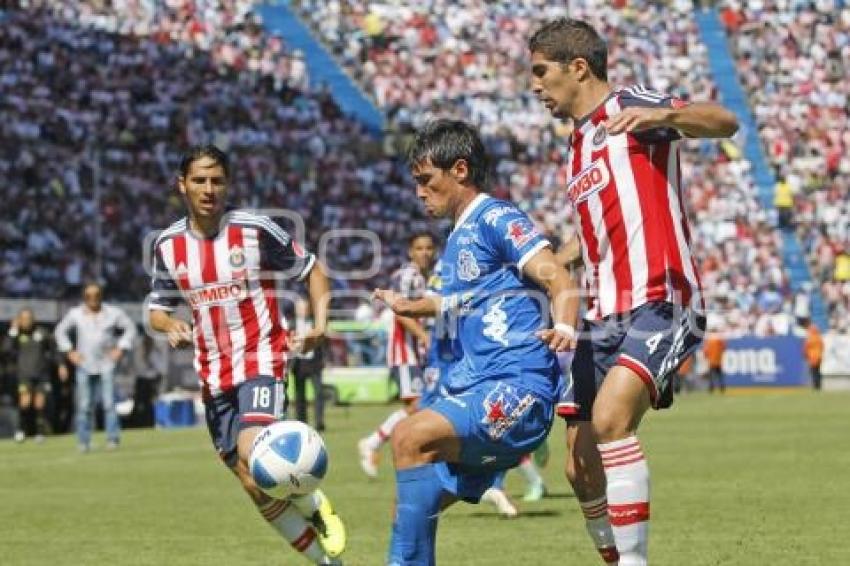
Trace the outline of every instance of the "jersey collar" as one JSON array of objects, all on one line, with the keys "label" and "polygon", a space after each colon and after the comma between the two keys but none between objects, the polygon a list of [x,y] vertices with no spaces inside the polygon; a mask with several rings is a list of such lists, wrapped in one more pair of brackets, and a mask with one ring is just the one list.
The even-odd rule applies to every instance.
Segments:
[{"label": "jersey collar", "polygon": [[479,193],[467,206],[463,211],[457,221],[452,231],[453,232],[460,226],[464,224],[478,207],[487,200],[491,198],[488,194],[483,193]]},{"label": "jersey collar", "polygon": [[592,125],[603,112],[608,101],[613,97],[618,94],[615,90],[612,90],[593,110],[581,118],[575,121],[574,130],[583,133],[588,129],[588,124]]}]

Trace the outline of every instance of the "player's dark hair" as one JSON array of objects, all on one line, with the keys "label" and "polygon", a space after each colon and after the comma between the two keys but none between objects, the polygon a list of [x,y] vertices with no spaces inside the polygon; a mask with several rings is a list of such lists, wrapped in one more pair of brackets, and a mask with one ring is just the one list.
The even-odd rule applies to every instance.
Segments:
[{"label": "player's dark hair", "polygon": [[212,159],[224,169],[225,176],[229,176],[229,160],[227,154],[216,146],[211,144],[197,145],[190,148],[184,155],[181,160],[179,167],[180,176],[185,177],[194,161],[206,157]]},{"label": "player's dark hair", "polygon": [[482,140],[476,128],[464,121],[441,119],[430,122],[418,131],[408,150],[408,162],[411,167],[427,159],[436,167],[443,170],[449,170],[459,159],[466,161],[471,183],[479,190],[486,191],[488,187],[490,162]]},{"label": "player's dark hair", "polygon": [[528,46],[531,53],[540,52],[549,60],[567,64],[578,58],[582,58],[586,60],[591,71],[596,78],[607,81],[607,44],[591,25],[583,21],[563,17],[548,22],[536,31],[529,40]]},{"label": "player's dark hair", "polygon": [[413,233],[409,236],[408,241],[408,249],[411,248],[417,239],[425,237],[430,238],[435,244],[436,240],[433,234],[425,230],[421,230]]}]

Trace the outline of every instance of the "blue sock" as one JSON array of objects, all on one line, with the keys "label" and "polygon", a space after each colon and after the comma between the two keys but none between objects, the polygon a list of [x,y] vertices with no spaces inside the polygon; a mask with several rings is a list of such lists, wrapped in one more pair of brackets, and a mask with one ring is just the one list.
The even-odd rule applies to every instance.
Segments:
[{"label": "blue sock", "polygon": [[389,566],[431,566],[435,564],[435,542],[438,517],[443,489],[433,464],[428,464],[396,472],[397,490],[397,499],[395,519],[393,523],[388,562]]},{"label": "blue sock", "polygon": [[503,491],[504,483],[507,471],[502,471],[495,475],[492,485],[492,488],[495,488]]}]

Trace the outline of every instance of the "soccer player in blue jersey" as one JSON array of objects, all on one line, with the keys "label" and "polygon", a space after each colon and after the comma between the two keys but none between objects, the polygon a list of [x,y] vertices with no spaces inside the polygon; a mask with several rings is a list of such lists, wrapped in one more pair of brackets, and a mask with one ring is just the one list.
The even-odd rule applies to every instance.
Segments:
[{"label": "soccer player in blue jersey", "polygon": [[[445,379],[451,369],[452,365],[462,358],[459,341],[448,331],[447,320],[443,317],[439,320],[432,318],[429,327],[430,337],[423,375],[423,388],[418,405],[418,410],[426,409],[448,394],[445,387]],[[507,518],[517,517],[519,512],[504,491],[504,479],[506,472],[502,472],[494,480],[493,484],[481,495],[481,501],[491,503],[500,515]],[[428,280],[426,293],[432,296],[439,295],[442,284],[440,275],[441,263],[437,262],[433,272]]]},{"label": "soccer player in blue jersey", "polygon": [[448,330],[456,340],[461,357],[450,367],[443,384],[447,395],[397,425],[392,440],[397,478],[397,505],[388,559],[390,565],[435,565],[435,541],[438,512],[459,499],[477,503],[501,471],[516,466],[523,455],[533,451],[547,436],[563,384],[555,352],[573,349],[579,296],[573,279],[557,262],[548,242],[539,234],[528,217],[513,204],[487,196],[488,158],[479,135],[473,127],[461,121],[439,120],[429,124],[416,135],[408,156],[418,195],[430,215],[455,221],[441,258],[441,294],[408,300],[389,290],[376,290],[374,295],[402,316],[438,316],[450,321]]}]

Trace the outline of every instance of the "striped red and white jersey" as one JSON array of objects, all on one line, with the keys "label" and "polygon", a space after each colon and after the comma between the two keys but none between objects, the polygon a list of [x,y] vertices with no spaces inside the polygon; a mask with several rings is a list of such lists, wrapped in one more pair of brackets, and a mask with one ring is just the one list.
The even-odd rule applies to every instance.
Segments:
[{"label": "striped red and white jersey", "polygon": [[159,235],[155,243],[151,293],[148,299],[148,308],[172,311],[183,300],[191,307],[193,320],[194,362],[206,396],[217,396],[258,375],[272,376],[281,381],[285,376],[288,331],[281,309],[276,282],[281,279],[303,279],[315,264],[315,256],[307,252],[278,224],[269,217],[234,209],[224,215],[220,232],[213,238],[200,238],[190,231],[185,218],[173,224]]},{"label": "striped red and white jersey", "polygon": [[570,166],[567,195],[577,218],[584,262],[584,284],[588,299],[586,318],[595,319],[629,311],[651,301],[666,301],[704,310],[700,281],[692,252],[689,224],[685,209],[677,143],[682,134],[672,128],[656,128],[633,133],[610,135],[604,125],[604,121],[628,107],[682,107],[685,103],[676,98],[636,86],[614,92],[590,114],[577,122],[569,141],[568,162]]},{"label": "striped red and white jersey", "polygon": [[[408,365],[420,365],[421,358],[416,338],[402,326],[397,317],[393,315],[390,323],[388,335],[387,362],[389,367]],[[414,263],[410,262],[403,265],[392,274],[390,288],[408,299],[417,299],[425,296],[427,289],[427,281],[425,277]]]}]

